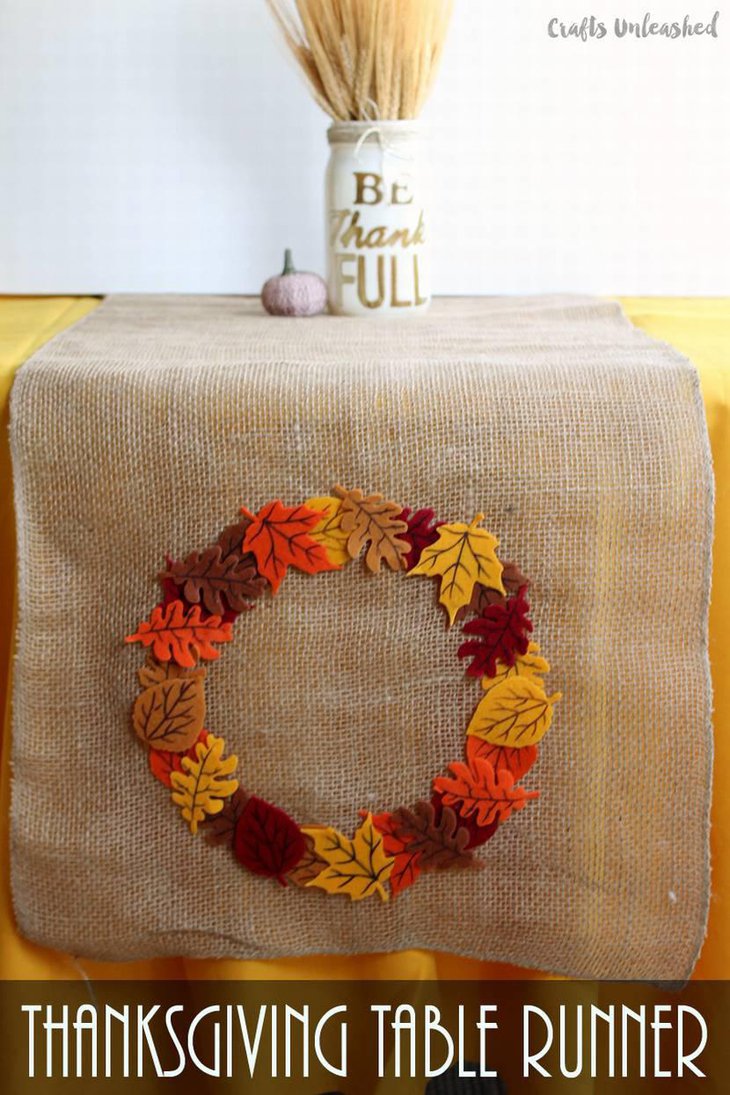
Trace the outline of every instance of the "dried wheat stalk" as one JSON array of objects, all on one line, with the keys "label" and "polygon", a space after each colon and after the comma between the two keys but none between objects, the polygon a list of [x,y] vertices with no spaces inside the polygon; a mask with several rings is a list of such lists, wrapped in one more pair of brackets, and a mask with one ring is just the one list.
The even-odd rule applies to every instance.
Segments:
[{"label": "dried wheat stalk", "polygon": [[453,0],[267,0],[289,47],[305,75],[317,102],[335,120],[392,120],[414,118],[419,114],[432,85],[444,46]]}]

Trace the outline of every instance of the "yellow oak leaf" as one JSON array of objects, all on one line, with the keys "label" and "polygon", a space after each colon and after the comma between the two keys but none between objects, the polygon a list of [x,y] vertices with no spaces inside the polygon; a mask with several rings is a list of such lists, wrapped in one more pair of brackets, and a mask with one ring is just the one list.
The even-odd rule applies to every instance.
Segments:
[{"label": "yellow oak leaf", "polygon": [[324,546],[330,561],[341,566],[352,561],[347,546],[349,534],[342,529],[342,504],[339,498],[327,496],[309,498],[305,503],[306,508],[311,510],[320,511],[323,515],[317,524],[310,530],[309,534],[312,539]]},{"label": "yellow oak leaf", "polygon": [[560,700],[562,694],[556,693],[548,698],[540,684],[524,676],[517,675],[504,680],[488,691],[479,703],[467,729],[467,734],[478,737],[492,744],[517,748],[533,745],[540,741],[549,728],[552,720],[554,704]]},{"label": "yellow oak leaf", "polygon": [[438,540],[423,549],[419,562],[407,575],[441,576],[440,594],[439,599],[448,612],[450,624],[453,624],[459,610],[470,603],[474,586],[477,583],[505,594],[501,576],[503,568],[496,554],[499,541],[486,530],[477,526],[485,517],[479,513],[470,524],[454,523],[443,525],[438,529]]},{"label": "yellow oak leaf", "polygon": [[208,815],[217,815],[223,808],[225,799],[234,794],[238,787],[238,780],[227,778],[237,769],[237,756],[222,757],[225,741],[208,733],[206,741],[197,743],[195,759],[185,756],[181,761],[184,771],[175,771],[171,773],[172,800],[181,808],[182,816],[193,834],[197,833],[199,824]]},{"label": "yellow oak leaf", "polygon": [[550,672],[550,666],[546,659],[539,654],[540,645],[530,641],[527,652],[523,655],[516,655],[514,666],[507,666],[504,662],[497,660],[497,671],[494,677],[481,677],[481,684],[484,691],[489,691],[503,681],[513,676],[522,676],[541,684],[542,676]]},{"label": "yellow oak leaf", "polygon": [[378,893],[383,901],[390,899],[385,885],[393,868],[394,859],[385,853],[382,834],[375,828],[370,812],[350,840],[332,827],[320,827],[302,828],[303,833],[312,840],[315,853],[327,866],[306,885],[320,888],[331,894],[345,894],[355,901]]}]

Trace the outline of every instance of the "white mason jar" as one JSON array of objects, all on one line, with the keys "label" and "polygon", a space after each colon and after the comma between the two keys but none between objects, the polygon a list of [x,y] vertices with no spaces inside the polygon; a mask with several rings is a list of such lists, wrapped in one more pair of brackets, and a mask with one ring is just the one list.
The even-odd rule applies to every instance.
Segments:
[{"label": "white mason jar", "polygon": [[328,131],[330,150],[326,191],[328,235],[328,291],[331,312],[342,315],[406,316],[424,312],[430,303],[429,228],[426,188],[428,173],[424,162],[422,125],[412,121],[333,122]]}]

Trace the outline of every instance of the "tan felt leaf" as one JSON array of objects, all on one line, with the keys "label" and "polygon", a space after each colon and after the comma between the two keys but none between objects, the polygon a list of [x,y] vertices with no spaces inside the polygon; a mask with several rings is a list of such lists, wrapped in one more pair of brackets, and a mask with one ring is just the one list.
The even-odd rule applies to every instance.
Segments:
[{"label": "tan felt leaf", "polygon": [[554,704],[561,699],[560,692],[547,697],[541,685],[535,681],[523,676],[517,675],[508,678],[486,692],[476,709],[466,732],[494,744],[517,748],[537,744],[548,730],[552,720]]},{"label": "tan felt leaf", "polygon": [[248,794],[239,786],[232,796],[226,800],[221,811],[216,815],[205,820],[202,825],[206,840],[211,844],[216,845],[220,844],[233,845],[235,830],[239,819],[249,799]]},{"label": "tan felt leaf", "polygon": [[306,851],[294,868],[287,873],[286,878],[296,886],[304,888],[324,870],[328,865],[324,859],[317,855],[311,835],[305,832]]},{"label": "tan felt leaf", "polygon": [[206,669],[200,665],[192,669],[182,667],[173,662],[161,663],[156,660],[152,654],[148,654],[144,665],[138,669],[137,673],[141,685],[146,688],[172,678],[191,678],[198,677],[202,679],[206,674]]},{"label": "tan felt leaf", "polygon": [[331,894],[345,894],[355,901],[378,894],[384,902],[390,898],[385,886],[393,866],[393,858],[385,854],[382,835],[375,827],[369,813],[350,840],[332,827],[322,828],[303,828],[302,832],[313,841],[315,854],[326,862],[326,867],[306,885],[320,888]]},{"label": "tan felt leaf", "polygon": [[323,545],[331,562],[342,566],[351,561],[351,557],[347,548],[348,534],[342,527],[343,516],[342,511],[342,504],[339,498],[325,496],[309,498],[304,504],[308,509],[319,511],[323,514],[320,520],[310,531],[310,538]]},{"label": "tan felt leaf", "polygon": [[237,756],[223,757],[224,740],[209,734],[205,743],[199,742],[196,747],[197,758],[184,757],[182,761],[184,772],[171,772],[172,799],[181,809],[182,817],[188,824],[192,833],[197,833],[199,824],[209,815],[217,815],[223,810],[225,800],[234,794],[238,787],[237,780],[229,778],[237,768]]},{"label": "tan felt leaf", "polygon": [[382,561],[395,571],[405,569],[407,556],[411,549],[410,543],[400,537],[409,530],[407,523],[398,519],[404,508],[398,503],[386,500],[379,494],[364,496],[360,489],[349,490],[337,485],[333,492],[341,501],[342,529],[347,535],[347,549],[351,558],[356,558],[367,542],[369,544],[365,557],[366,566],[373,572],[379,572]]},{"label": "tan felt leaf", "polygon": [[205,701],[203,680],[200,674],[189,677],[178,677],[165,680],[146,689],[138,696],[133,708],[133,725],[136,733],[145,744],[158,750],[173,752],[183,752],[191,747],[204,727]]},{"label": "tan felt leaf", "polygon": [[496,555],[497,539],[486,530],[477,526],[483,519],[483,514],[478,514],[470,525],[455,523],[443,525],[438,529],[438,539],[431,545],[424,548],[418,564],[409,572],[409,576],[420,575],[441,578],[439,601],[446,609],[452,625],[460,609],[471,604],[475,582],[504,595],[505,591],[501,578],[502,565]]},{"label": "tan felt leaf", "polygon": [[541,678],[550,671],[550,666],[546,659],[539,654],[539,644],[531,642],[525,655],[516,655],[514,666],[510,667],[498,660],[497,665],[497,674],[491,678],[485,676],[481,678],[481,684],[484,691],[489,691],[498,684],[512,676],[523,676],[539,684],[543,683]]}]

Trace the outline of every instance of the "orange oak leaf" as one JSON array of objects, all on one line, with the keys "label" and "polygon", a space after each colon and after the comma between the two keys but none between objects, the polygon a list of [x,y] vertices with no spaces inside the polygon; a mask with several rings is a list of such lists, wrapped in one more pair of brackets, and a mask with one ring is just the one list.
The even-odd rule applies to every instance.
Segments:
[{"label": "orange oak leaf", "polygon": [[515,811],[521,810],[528,800],[539,797],[537,791],[527,792],[524,788],[515,786],[512,774],[505,768],[496,772],[489,761],[477,756],[469,765],[454,761],[450,766],[453,778],[444,776],[436,778],[433,783],[434,790],[441,794],[445,809],[450,806],[457,807],[463,818],[475,815],[479,826],[488,826],[496,820],[503,822]]},{"label": "orange oak leaf", "polygon": [[365,496],[360,489],[349,490],[337,485],[332,492],[342,500],[342,531],[348,534],[347,549],[352,558],[356,558],[366,543],[370,543],[365,558],[365,564],[373,572],[379,572],[382,560],[394,571],[406,569],[406,560],[412,550],[412,544],[402,536],[408,532],[408,523],[400,518],[404,510],[400,504],[386,500],[379,494]]},{"label": "orange oak leaf", "polygon": [[242,512],[250,521],[243,538],[243,550],[252,552],[256,559],[259,573],[269,581],[273,594],[277,591],[290,565],[309,574],[341,569],[339,564],[331,562],[324,546],[313,539],[309,534],[322,517],[321,512],[312,510],[302,505],[286,507],[277,499],[266,505],[255,515],[243,507]]},{"label": "orange oak leaf", "polygon": [[172,678],[153,685],[144,690],[135,700],[132,719],[135,732],[146,745],[162,751],[185,752],[195,743],[203,727],[205,712],[205,700],[203,678],[196,673],[194,676]]},{"label": "orange oak leaf", "polygon": [[151,646],[154,657],[161,662],[175,661],[180,666],[193,668],[196,664],[196,656],[208,660],[218,659],[220,652],[212,645],[232,640],[231,622],[223,623],[218,615],[203,616],[200,607],[196,605],[187,609],[179,599],[164,606],[159,605],[153,609],[149,619],[140,623],[137,632],[126,637],[125,642],[140,642],[147,647]]},{"label": "orange oak leaf", "polygon": [[419,865],[421,869],[446,869],[454,867],[469,867],[475,865],[476,861],[467,849],[470,839],[470,833],[466,828],[459,826],[456,812],[445,803],[438,818],[433,802],[420,801],[411,809],[400,807],[391,813],[393,833],[407,842],[410,852],[419,854]]},{"label": "orange oak leaf", "polygon": [[205,744],[209,733],[203,729],[199,736],[189,749],[181,753],[159,750],[152,747],[149,751],[149,765],[153,775],[166,787],[171,788],[171,774],[175,771],[183,772],[182,759],[186,756],[194,760],[197,756],[197,746],[198,742]]},{"label": "orange oak leaf", "polygon": [[251,600],[261,596],[267,581],[257,573],[255,558],[248,552],[242,557],[234,552],[224,557],[220,543],[205,549],[201,552],[194,551],[181,561],[173,562],[159,575],[161,582],[169,579],[182,589],[183,596],[189,604],[203,604],[209,613],[222,615],[229,609],[236,613],[253,608]]},{"label": "orange oak leaf", "polygon": [[475,758],[480,758],[488,761],[496,772],[504,769],[510,772],[516,784],[533,765],[538,755],[538,746],[533,745],[520,748],[504,746],[491,743],[473,735],[467,735],[466,750],[467,761],[470,765]]}]

